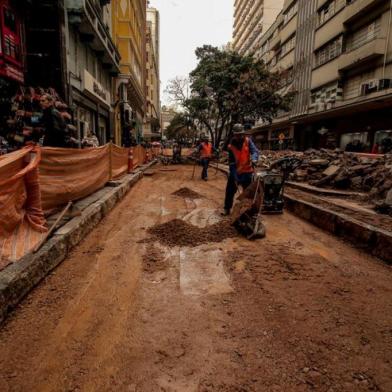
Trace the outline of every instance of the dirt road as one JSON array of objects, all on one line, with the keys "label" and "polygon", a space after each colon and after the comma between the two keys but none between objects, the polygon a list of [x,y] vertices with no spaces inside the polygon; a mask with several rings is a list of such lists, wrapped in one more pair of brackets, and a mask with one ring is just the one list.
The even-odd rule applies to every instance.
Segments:
[{"label": "dirt road", "polygon": [[[180,391],[329,391],[392,391],[392,273],[391,268],[289,214],[266,217],[268,237],[252,243],[234,236],[228,229],[218,232],[208,229],[209,237],[187,223],[200,228],[212,226],[221,220],[217,211],[221,204],[225,180],[221,174],[208,183],[190,180],[192,168],[177,168],[176,172],[159,172],[154,176],[143,179],[56,271],[31,293],[0,330],[0,391]],[[184,192],[172,195],[184,186],[205,197],[197,198]],[[198,235],[198,246],[193,248],[189,242],[190,235]],[[169,231],[163,232],[158,225],[179,219],[168,225]],[[176,242],[189,245],[175,246]],[[178,233],[182,227],[187,233]]]}]

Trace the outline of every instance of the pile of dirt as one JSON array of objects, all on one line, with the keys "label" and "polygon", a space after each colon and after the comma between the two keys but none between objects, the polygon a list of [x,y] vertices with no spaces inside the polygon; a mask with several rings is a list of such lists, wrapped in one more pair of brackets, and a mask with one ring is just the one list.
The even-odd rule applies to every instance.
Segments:
[{"label": "pile of dirt", "polygon": [[192,199],[198,199],[202,198],[202,196],[196,192],[186,187],[185,187],[178,189],[176,192],[172,193],[173,195],[185,198]]},{"label": "pile of dirt", "polygon": [[152,237],[152,238],[167,246],[182,246],[195,247],[207,243],[214,243],[221,242],[226,239],[234,237],[238,235],[235,229],[231,225],[230,221],[226,220],[204,228],[200,228],[192,225],[180,219],[175,219],[166,223],[154,226],[147,231]]}]

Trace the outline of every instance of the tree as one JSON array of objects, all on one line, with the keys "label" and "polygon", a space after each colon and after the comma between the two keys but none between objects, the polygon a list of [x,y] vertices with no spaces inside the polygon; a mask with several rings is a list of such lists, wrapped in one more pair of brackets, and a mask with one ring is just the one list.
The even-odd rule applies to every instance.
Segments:
[{"label": "tree", "polygon": [[178,141],[176,142],[182,143],[190,141],[195,139],[196,135],[196,130],[194,126],[193,121],[187,114],[181,113],[177,113],[174,117],[170,123],[166,130],[166,135],[168,139],[172,139]]},{"label": "tree", "polygon": [[190,96],[190,81],[189,77],[184,77],[178,76],[173,79],[169,81],[167,86],[165,92],[169,97],[172,103],[183,110],[186,109],[184,105],[186,101]]},{"label": "tree", "polygon": [[183,94],[186,86],[186,79],[177,78],[169,83],[168,93],[183,107],[186,114],[207,129],[215,146],[218,146],[225,134],[230,135],[234,125],[239,122],[244,123],[253,123],[258,120],[271,121],[277,114],[279,110],[288,110],[292,100],[292,94],[281,95],[277,92],[282,89],[284,80],[279,72],[271,73],[267,68],[263,61],[247,55],[243,56],[236,52],[225,50],[210,46],[204,46],[196,50],[198,65],[190,74],[190,95]]}]

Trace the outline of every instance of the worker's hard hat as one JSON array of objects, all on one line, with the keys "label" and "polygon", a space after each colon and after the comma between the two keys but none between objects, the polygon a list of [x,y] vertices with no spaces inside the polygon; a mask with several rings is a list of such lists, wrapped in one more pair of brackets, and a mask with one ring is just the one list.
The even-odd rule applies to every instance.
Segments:
[{"label": "worker's hard hat", "polygon": [[240,134],[244,134],[245,130],[244,132],[244,127],[243,125],[238,123],[233,126],[233,134],[237,134],[236,135]]}]

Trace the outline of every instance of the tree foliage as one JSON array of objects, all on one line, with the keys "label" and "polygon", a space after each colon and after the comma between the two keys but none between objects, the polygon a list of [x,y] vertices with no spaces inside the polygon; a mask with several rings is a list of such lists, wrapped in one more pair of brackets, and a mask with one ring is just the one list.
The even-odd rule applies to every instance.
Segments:
[{"label": "tree foliage", "polygon": [[193,140],[196,136],[196,131],[194,126],[193,121],[187,114],[181,113],[177,113],[174,117],[169,125],[166,130],[166,135],[168,139],[175,140],[180,143],[187,142]]},{"label": "tree foliage", "polygon": [[292,100],[292,94],[278,94],[284,85],[284,79],[280,73],[270,73],[263,61],[247,55],[243,56],[236,52],[229,51],[206,45],[196,50],[198,65],[190,74],[189,81],[190,95],[184,93],[188,87],[186,78],[177,78],[170,82],[167,91],[194,121],[208,131],[214,144],[218,146],[224,134],[230,134],[235,123],[253,123],[258,120],[271,121],[277,114],[279,110],[288,110]]}]

